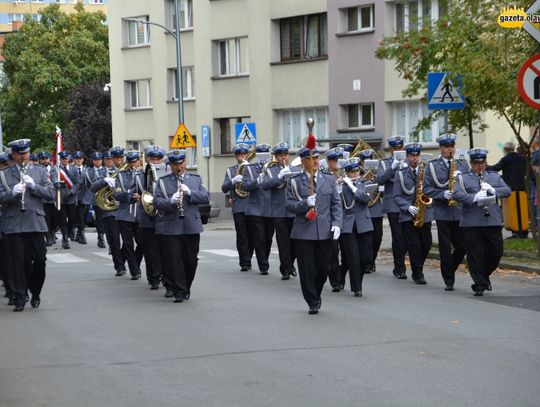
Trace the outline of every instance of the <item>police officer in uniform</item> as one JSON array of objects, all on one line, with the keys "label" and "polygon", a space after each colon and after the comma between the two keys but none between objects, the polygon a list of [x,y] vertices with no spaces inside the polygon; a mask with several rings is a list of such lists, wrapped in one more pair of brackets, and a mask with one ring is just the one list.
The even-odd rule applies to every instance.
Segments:
[{"label": "police officer in uniform", "polygon": [[470,159],[471,171],[458,175],[453,195],[455,199],[463,205],[460,223],[463,234],[469,271],[474,283],[471,287],[475,296],[482,296],[485,290],[491,290],[490,276],[497,267],[503,254],[502,223],[502,213],[497,201],[502,198],[507,197],[511,194],[511,189],[496,172],[486,171],[487,166],[486,162],[488,150],[481,148],[474,148],[468,151]]},{"label": "police officer in uniform", "polygon": [[[304,171],[291,178],[287,192],[287,210],[295,214],[294,226],[291,235],[296,249],[300,280],[303,296],[309,307],[309,314],[317,314],[321,306],[321,293],[330,269],[330,253],[332,249],[332,240],[338,240],[341,232],[342,218],[341,200],[336,189],[335,177],[319,171],[318,149],[310,150],[302,147],[297,154],[301,157]],[[316,218],[312,220],[306,219],[311,208],[315,208]],[[311,187],[311,180],[313,176],[313,193]]]},{"label": "police officer in uniform", "polygon": [[394,264],[393,275],[399,279],[406,279],[405,256],[407,252],[407,248],[401,225],[399,220],[400,216],[400,210],[392,198],[396,172],[400,168],[401,164],[400,160],[395,159],[394,152],[403,150],[404,138],[398,135],[387,139],[391,156],[381,161],[378,170],[378,176],[379,184],[384,187],[384,193],[387,198],[383,202],[383,213],[387,214],[388,220],[390,225],[392,240],[392,252]]},{"label": "police officer in uniform", "polygon": [[97,234],[97,246],[100,248],[105,248],[104,237],[103,210],[97,206],[95,195],[91,190],[92,185],[101,179],[105,178],[107,175],[107,170],[102,164],[102,154],[99,152],[93,152],[90,156],[92,163],[92,167],[88,168],[85,173],[84,181],[86,192],[83,198],[83,204],[89,208],[90,204],[93,208],[95,216],[95,222]]},{"label": "police officer in uniform", "polygon": [[140,264],[143,257],[143,251],[141,243],[141,236],[137,221],[137,212],[139,208],[140,195],[136,181],[136,177],[140,169],[140,151],[129,151],[124,154],[129,167],[126,170],[120,171],[115,181],[115,188],[120,191],[114,194],[115,199],[120,203],[116,214],[116,218],[122,239],[122,251],[123,257],[127,262],[131,276],[131,280],[138,280],[141,276]]},{"label": "police officer in uniform", "polygon": [[351,290],[356,297],[362,297],[362,285],[364,273],[370,265],[372,250],[372,235],[373,227],[370,216],[368,204],[371,199],[371,195],[364,190],[365,182],[359,178],[360,170],[360,158],[355,157],[346,161],[343,165],[346,175],[343,179],[343,190],[341,195],[343,204],[343,224],[341,238],[343,242],[345,258],[348,263]]},{"label": "police officer in uniform", "polygon": [[5,251],[9,253],[10,263],[8,270],[9,285],[12,292],[14,303],[14,311],[19,312],[24,310],[28,290],[32,296],[30,302],[33,308],[39,307],[41,291],[45,280],[46,250],[44,235],[47,229],[43,207],[43,200],[51,199],[55,192],[44,167],[29,163],[30,147],[30,139],[15,140],[8,144],[12,151],[14,165],[0,172],[0,201],[4,214],[2,231],[5,237]]},{"label": "police officer in uniform", "polygon": [[[261,186],[263,179],[263,166],[261,163],[247,164],[243,174],[243,187],[246,192],[249,192],[248,203],[246,210],[246,215],[248,219],[250,238],[253,244],[259,269],[261,275],[268,275],[269,265],[268,259],[270,254],[274,228],[271,216],[271,205],[270,192],[262,189]],[[267,144],[261,144],[256,146],[256,153],[269,153],[271,146]]]},{"label": "police officer in uniform", "polygon": [[[467,163],[463,160],[457,160],[455,156],[455,148],[456,134],[443,134],[436,139],[442,156],[429,162],[426,169],[423,190],[425,194],[433,199],[434,216],[437,225],[441,272],[446,291],[453,291],[456,271],[465,256],[465,250],[462,233],[459,223],[461,215],[461,205],[457,205],[457,201],[452,201],[452,192],[449,185],[449,179],[454,178],[454,183],[458,174],[467,172],[469,168]],[[452,162],[455,168],[451,175]]]},{"label": "police officer in uniform", "polygon": [[279,143],[271,149],[276,161],[276,165],[266,168],[261,186],[264,191],[270,191],[271,211],[271,215],[276,233],[276,239],[279,251],[280,265],[280,271],[282,275],[282,280],[289,280],[291,275],[296,277],[296,271],[294,267],[294,262],[296,257],[293,243],[290,238],[294,220],[294,215],[286,210],[286,188],[288,179],[293,173],[288,165],[289,153],[289,145],[286,143]]},{"label": "police officer in uniform", "polygon": [[393,199],[395,203],[400,210],[399,220],[403,231],[411,265],[412,273],[412,278],[415,284],[422,285],[426,284],[423,272],[423,266],[432,245],[431,226],[431,222],[433,218],[433,212],[432,208],[426,208],[425,216],[421,227],[414,226],[413,221],[420,209],[415,204],[418,188],[418,179],[422,170],[420,154],[422,149],[422,145],[418,143],[412,143],[405,146],[407,165],[397,172],[394,182],[393,189]]},{"label": "police officer in uniform", "polygon": [[209,194],[199,175],[186,172],[185,150],[171,150],[167,155],[172,173],[160,178],[157,186],[153,203],[159,211],[156,220],[156,234],[159,240],[161,258],[168,260],[162,263],[163,270],[170,280],[174,298],[174,302],[180,303],[190,298],[191,288],[197,268],[200,239],[200,234],[203,230],[198,205],[209,203]]},{"label": "police officer in uniform", "polygon": [[249,202],[249,198],[239,196],[236,192],[235,186],[242,182],[243,177],[239,174],[237,175],[239,165],[243,163],[249,151],[249,145],[241,143],[234,147],[234,152],[237,163],[226,170],[224,180],[221,188],[223,193],[229,193],[232,204],[232,211],[236,234],[236,245],[239,257],[239,264],[242,272],[251,270],[252,266],[251,260],[253,253],[253,245],[248,232],[249,228],[246,213]]}]

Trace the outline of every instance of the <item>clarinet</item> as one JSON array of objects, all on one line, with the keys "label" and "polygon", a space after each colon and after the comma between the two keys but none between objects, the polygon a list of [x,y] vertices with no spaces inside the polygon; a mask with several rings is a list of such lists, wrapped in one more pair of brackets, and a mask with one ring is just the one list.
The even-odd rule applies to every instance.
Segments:
[{"label": "clarinet", "polygon": [[20,173],[21,177],[20,182],[22,187],[22,191],[20,203],[20,212],[26,212],[25,201],[26,184],[24,181],[24,177],[26,174],[26,165],[22,163]]},{"label": "clarinet", "polygon": [[179,195],[179,199],[177,202],[178,212],[178,216],[180,219],[184,218],[183,196],[182,184],[182,180],[181,175],[179,172],[178,177],[177,186]]},{"label": "clarinet", "polygon": [[[490,215],[490,213],[488,205],[489,205],[488,203],[484,203],[483,206],[483,216],[485,217],[489,217]],[[480,189],[482,190],[482,185],[484,182],[484,173],[481,171],[479,174]]]}]

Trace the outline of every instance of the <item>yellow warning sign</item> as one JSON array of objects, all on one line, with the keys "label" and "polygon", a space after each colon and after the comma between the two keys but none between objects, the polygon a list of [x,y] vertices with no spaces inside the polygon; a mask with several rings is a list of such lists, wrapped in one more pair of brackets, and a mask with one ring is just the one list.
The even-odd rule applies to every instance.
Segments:
[{"label": "yellow warning sign", "polygon": [[172,149],[179,149],[196,147],[196,143],[184,123],[181,123],[178,128],[171,142],[170,147]]}]

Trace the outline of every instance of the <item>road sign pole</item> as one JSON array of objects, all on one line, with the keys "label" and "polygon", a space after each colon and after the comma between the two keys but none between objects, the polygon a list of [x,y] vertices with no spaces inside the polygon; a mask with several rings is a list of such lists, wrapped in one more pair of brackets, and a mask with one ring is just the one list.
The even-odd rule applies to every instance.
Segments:
[{"label": "road sign pole", "polygon": [[444,129],[445,133],[448,133],[448,129],[449,115],[448,110],[445,110],[444,113]]},{"label": "road sign pole", "polygon": [[175,26],[176,39],[175,37],[176,45],[176,49],[177,81],[176,88],[177,92],[178,106],[178,117],[179,123],[184,123],[183,96],[183,77],[182,72],[181,53],[180,30],[180,15],[179,0],[175,0],[176,28]]}]

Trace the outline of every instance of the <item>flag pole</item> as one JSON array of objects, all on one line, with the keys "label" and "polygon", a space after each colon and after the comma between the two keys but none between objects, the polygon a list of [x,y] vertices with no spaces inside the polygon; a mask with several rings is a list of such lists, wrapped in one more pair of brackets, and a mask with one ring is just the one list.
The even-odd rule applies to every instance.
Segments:
[{"label": "flag pole", "polygon": [[[310,151],[310,161],[311,165],[310,170],[310,195],[314,194],[314,178],[313,155],[313,151],[316,147],[316,141],[312,131],[314,126],[314,119],[309,117],[306,123],[309,133],[307,142],[306,146]],[[306,214],[306,218],[311,221],[315,219],[317,215],[315,207],[310,207]]]},{"label": "flag pole", "polygon": [[55,155],[56,161],[57,183],[57,209],[60,210],[61,208],[61,200],[60,179],[59,155],[59,152],[61,140],[60,141],[61,135],[61,131],[59,127],[57,125],[56,130],[56,142]]}]

